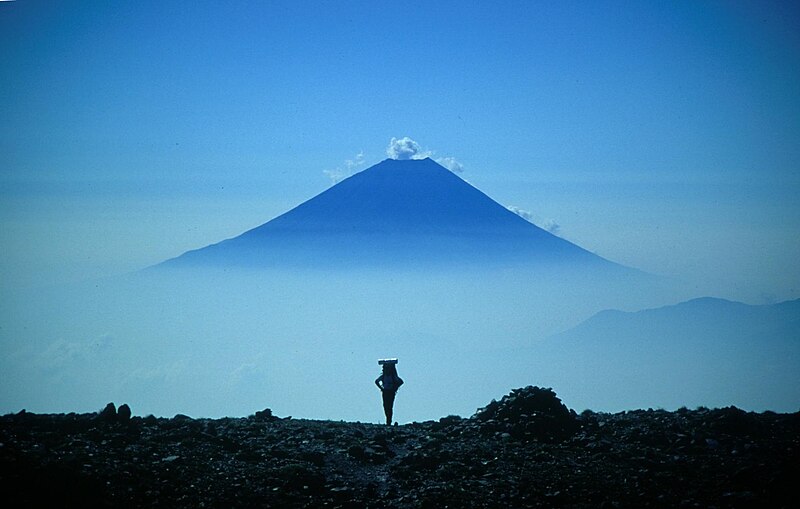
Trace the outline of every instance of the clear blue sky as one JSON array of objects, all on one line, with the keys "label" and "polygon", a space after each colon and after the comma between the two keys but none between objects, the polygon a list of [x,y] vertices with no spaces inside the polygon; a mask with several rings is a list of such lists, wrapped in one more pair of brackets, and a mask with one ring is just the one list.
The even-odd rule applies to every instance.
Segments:
[{"label": "clear blue sky", "polygon": [[324,171],[349,171],[345,162],[363,151],[364,167],[382,160],[390,137],[410,136],[437,157],[454,157],[465,166],[461,176],[500,202],[530,211],[535,221],[558,223],[562,236],[604,256],[642,269],[697,281],[702,292],[750,300],[800,298],[800,9],[792,2],[455,2],[90,2],[0,1],[0,276],[6,289],[130,271],[242,232],[281,213],[332,184]]}]

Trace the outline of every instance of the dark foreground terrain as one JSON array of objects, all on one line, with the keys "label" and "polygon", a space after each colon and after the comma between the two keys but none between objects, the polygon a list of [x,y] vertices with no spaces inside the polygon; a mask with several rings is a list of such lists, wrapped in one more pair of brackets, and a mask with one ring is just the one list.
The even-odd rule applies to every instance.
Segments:
[{"label": "dark foreground terrain", "polygon": [[0,417],[0,501],[4,507],[143,507],[641,507],[797,507],[800,472],[800,414],[748,413],[735,408],[667,411],[641,410],[612,414],[568,411],[552,391],[528,386],[490,404],[468,419],[453,416],[434,421],[389,427],[371,424],[277,418],[268,409],[248,418],[194,419],[180,415],[170,419],[132,417],[126,404],[118,410],[111,405],[98,414],[38,415],[23,412]]}]

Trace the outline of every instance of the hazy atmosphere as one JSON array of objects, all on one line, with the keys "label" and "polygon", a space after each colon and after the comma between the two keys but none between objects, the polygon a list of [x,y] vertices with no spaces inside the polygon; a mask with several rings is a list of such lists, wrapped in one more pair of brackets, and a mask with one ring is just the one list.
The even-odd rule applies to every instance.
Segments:
[{"label": "hazy atmosphere", "polygon": [[139,414],[245,415],[268,406],[285,416],[381,421],[380,397],[373,383],[381,357],[399,357],[398,371],[407,383],[398,394],[396,415],[399,422],[468,413],[512,388],[531,384],[553,387],[580,410],[735,404],[753,410],[797,411],[800,392],[792,383],[800,369],[800,307],[800,248],[800,8],[787,2],[505,2],[498,4],[346,2],[62,2],[0,1],[0,368],[0,412],[95,410],[109,401],[127,401]]}]

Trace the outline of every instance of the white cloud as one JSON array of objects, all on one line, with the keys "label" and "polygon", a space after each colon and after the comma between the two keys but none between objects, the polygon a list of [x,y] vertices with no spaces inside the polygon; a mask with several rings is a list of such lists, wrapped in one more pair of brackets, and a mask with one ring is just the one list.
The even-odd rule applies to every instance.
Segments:
[{"label": "white cloud", "polygon": [[451,171],[455,173],[462,173],[464,170],[463,165],[453,157],[442,157],[436,159],[436,162]]},{"label": "white cloud", "polygon": [[[423,159],[433,156],[434,152],[429,150],[423,150],[417,142],[409,137],[398,138],[392,137],[385,153],[392,159],[400,160],[419,159]],[[460,173],[464,171],[463,165],[454,157],[440,157],[435,159],[436,162],[454,173]]]},{"label": "white cloud", "polygon": [[431,155],[431,151],[423,151],[418,143],[409,137],[404,137],[399,139],[392,137],[385,153],[392,159],[400,160],[419,159],[423,159]]},{"label": "white cloud", "polygon": [[530,222],[547,231],[554,235],[558,235],[561,227],[557,222],[552,219],[547,219],[537,220],[531,212],[512,205],[505,207],[512,212],[513,212],[529,222]]},{"label": "white cloud", "polygon": [[544,219],[538,226],[555,235],[557,235],[560,231],[560,225],[555,221],[551,219]]},{"label": "white cloud", "polygon": [[513,212],[529,222],[533,223],[533,218],[532,213],[526,210],[520,208],[513,205],[505,207],[512,212]]},{"label": "white cloud", "polygon": [[332,170],[323,170],[323,173],[329,177],[334,185],[335,184],[357,172],[358,169],[365,164],[365,158],[364,151],[360,150],[352,159],[348,159],[344,161],[343,166],[339,166]]},{"label": "white cloud", "polygon": [[345,167],[348,169],[352,169],[357,168],[363,165],[365,161],[363,149],[352,159],[345,160]]},{"label": "white cloud", "polygon": [[323,170],[323,173],[330,179],[333,184],[335,184],[339,182],[345,178],[345,174],[341,169],[337,167],[336,169],[330,170]]}]

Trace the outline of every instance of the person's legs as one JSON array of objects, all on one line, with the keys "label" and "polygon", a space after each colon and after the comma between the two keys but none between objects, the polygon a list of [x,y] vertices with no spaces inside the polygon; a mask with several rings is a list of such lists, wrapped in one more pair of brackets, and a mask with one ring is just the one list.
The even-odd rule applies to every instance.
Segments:
[{"label": "person's legs", "polygon": [[383,402],[384,412],[386,417],[386,421],[387,425],[391,425],[392,421],[393,411],[393,404],[395,397],[395,392],[393,391],[384,390],[382,393],[383,398]]}]

